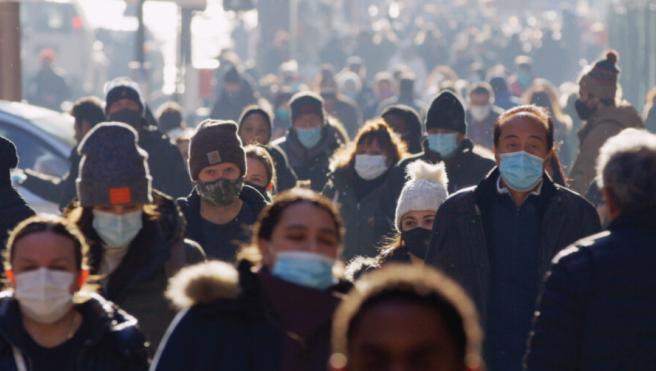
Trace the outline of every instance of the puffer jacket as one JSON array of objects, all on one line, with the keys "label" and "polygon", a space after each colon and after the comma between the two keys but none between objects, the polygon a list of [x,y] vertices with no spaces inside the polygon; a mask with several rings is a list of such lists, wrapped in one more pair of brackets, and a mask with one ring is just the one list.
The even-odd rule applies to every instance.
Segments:
[{"label": "puffer jacket", "polygon": [[[154,200],[159,216],[155,221],[144,214],[143,227],[135,239],[131,242],[126,255],[116,269],[104,279],[101,291],[103,296],[119,305],[138,319],[142,329],[151,345],[151,351],[155,350],[165,331],[166,327],[175,316],[175,312],[169,306],[164,296],[169,278],[184,266],[200,262],[205,260],[204,250],[195,242],[184,238],[186,226],[185,219],[172,198],[153,190]],[[92,214],[88,212],[77,222],[90,245],[92,274],[97,274],[100,269],[103,253],[102,241],[92,225]]]},{"label": "puffer jacket", "polygon": [[585,194],[596,175],[596,163],[600,148],[610,137],[614,136],[626,128],[644,128],[643,122],[636,109],[627,102],[624,102],[616,107],[607,108],[594,114],[585,124],[578,134],[580,143],[578,155],[573,165],[569,176],[571,179],[571,188],[581,194]]},{"label": "puffer jacket", "polygon": [[[148,357],[147,344],[135,318],[105,299],[98,295],[93,295],[90,299],[81,304],[77,304],[76,308],[82,316],[86,326],[90,328],[88,332],[91,336],[83,341],[83,348],[78,350],[75,368],[66,371],[144,371],[148,369]],[[22,323],[19,305],[10,292],[0,293],[0,370],[7,371],[20,371],[16,363],[15,350],[19,353],[28,371],[32,371],[29,358],[24,352],[24,338],[19,335],[26,330],[21,329]]]},{"label": "puffer jacket", "polygon": [[358,255],[373,257],[378,254],[376,247],[381,243],[386,231],[376,227],[382,224],[377,218],[384,218],[384,202],[388,201],[385,196],[386,182],[389,172],[383,175],[382,182],[376,187],[369,190],[360,200],[356,196],[355,185],[357,174],[351,166],[335,170],[322,193],[337,203],[346,228],[343,256],[345,262]]},{"label": "puffer jacket", "polygon": [[[426,263],[439,268],[459,282],[472,298],[478,309],[483,327],[486,323],[492,271],[490,259],[491,253],[487,244],[483,213],[491,213],[489,203],[494,199],[499,171],[497,167],[493,172],[476,187],[467,188],[449,197],[437,211],[430,244],[426,259]],[[545,274],[552,258],[562,249],[581,238],[598,232],[601,228],[599,218],[594,207],[579,195],[552,182],[546,173],[543,178],[542,193],[546,199],[540,229],[538,252],[538,271],[535,276],[537,280]]]},{"label": "puffer jacket", "polygon": [[322,128],[321,138],[318,144],[314,147],[310,149],[305,148],[301,143],[298,138],[295,130],[289,130],[286,136],[276,140],[272,143],[283,150],[288,159],[290,164],[297,176],[298,180],[305,181],[310,181],[312,190],[319,192],[323,189],[327,181],[330,170],[329,165],[330,159],[338,148],[345,143],[338,131],[333,125],[326,123]]},{"label": "puffer jacket", "polygon": [[[261,371],[325,371],[330,353],[330,335],[332,319],[332,309],[320,304],[317,300],[308,300],[304,295],[287,301],[289,306],[305,305],[308,310],[305,315],[290,318],[276,311],[271,296],[288,294],[293,285],[277,279],[279,292],[270,292],[263,280],[263,275],[271,277],[270,273],[255,272],[250,262],[242,261],[237,269],[226,263],[216,261],[203,264],[183,272],[171,282],[170,296],[175,304],[182,309],[168,330],[166,337],[157,352],[151,371],[231,371],[238,370]],[[334,306],[352,286],[346,282],[341,282],[325,291],[303,288],[304,292],[313,291],[311,297],[334,300]],[[284,322],[303,323],[306,319],[301,317],[315,316],[322,313],[311,325],[301,326],[302,330],[288,329]]]},{"label": "puffer jacket", "polygon": [[654,264],[656,260],[656,209],[643,213],[621,216],[610,224],[608,230],[577,242],[562,252],[554,259],[549,273],[546,277],[536,315],[525,361],[525,371],[552,371],[656,370],[656,306]]}]

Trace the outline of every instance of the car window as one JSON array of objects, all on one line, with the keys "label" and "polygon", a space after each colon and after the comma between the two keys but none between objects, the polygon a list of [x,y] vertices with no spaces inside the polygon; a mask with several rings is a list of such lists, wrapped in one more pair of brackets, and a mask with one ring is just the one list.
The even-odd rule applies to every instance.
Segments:
[{"label": "car window", "polygon": [[69,169],[69,161],[56,152],[41,139],[33,134],[9,124],[0,121],[0,135],[12,141],[16,146],[19,159],[19,168],[29,168],[53,176],[61,177],[67,173]]}]

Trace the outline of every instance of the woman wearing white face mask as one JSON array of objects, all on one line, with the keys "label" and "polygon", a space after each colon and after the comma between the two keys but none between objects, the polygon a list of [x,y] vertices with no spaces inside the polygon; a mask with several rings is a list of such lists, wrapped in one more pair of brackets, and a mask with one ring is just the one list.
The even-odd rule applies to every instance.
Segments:
[{"label": "woman wearing white face mask", "polygon": [[0,296],[0,369],[24,371],[67,370],[88,371],[131,370],[146,370],[148,366],[148,355],[145,338],[139,329],[136,319],[84,286],[89,275],[89,248],[77,227],[71,222],[59,217],[43,215],[26,219],[12,231],[7,246],[4,263],[10,288]]},{"label": "woman wearing white face mask", "polygon": [[407,181],[399,197],[395,215],[396,235],[384,244],[380,249],[380,254],[374,258],[366,257],[356,257],[346,268],[346,275],[350,280],[355,280],[368,271],[379,268],[387,263],[405,263],[422,264],[426,254],[436,213],[438,209],[448,196],[448,180],[444,163],[430,164],[419,159],[407,166]]},{"label": "woman wearing white face mask", "polygon": [[137,133],[127,125],[115,123],[98,124],[88,135],[79,146],[82,157],[77,185],[78,203],[66,211],[66,216],[77,223],[90,244],[92,260],[91,273],[102,277],[101,288],[104,296],[120,305],[138,318],[140,325],[151,344],[155,347],[163,336],[165,327],[174,316],[174,312],[169,309],[163,296],[168,278],[185,265],[205,260],[203,251],[195,242],[184,239],[185,223],[173,200],[151,188],[151,179],[147,163],[148,154],[136,145]]},{"label": "woman wearing white face mask", "polygon": [[384,121],[380,120],[366,124],[358,133],[353,143],[336,154],[333,160],[333,172],[329,182],[322,193],[338,204],[346,226],[344,257],[345,261],[357,255],[375,256],[377,252],[375,248],[385,233],[378,227],[387,224],[376,219],[383,217],[386,185],[388,178],[389,169],[407,154],[405,145],[402,141]]},{"label": "woman wearing white face mask", "polygon": [[329,200],[309,190],[297,188],[277,196],[272,204],[266,207],[255,226],[252,246],[243,250],[238,270],[225,263],[213,262],[184,269],[172,280],[167,294],[179,308],[184,309],[172,324],[153,362],[152,370],[161,371],[176,370],[215,370],[286,371],[325,370],[330,352],[329,337],[333,311],[341,300],[342,294],[350,288],[350,284],[338,280],[333,272],[341,249],[343,233],[339,214]]}]

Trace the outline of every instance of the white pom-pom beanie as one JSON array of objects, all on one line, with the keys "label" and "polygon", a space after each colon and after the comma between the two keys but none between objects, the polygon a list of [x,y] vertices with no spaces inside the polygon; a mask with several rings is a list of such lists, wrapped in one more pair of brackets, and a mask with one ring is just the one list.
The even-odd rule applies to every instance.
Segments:
[{"label": "white pom-pom beanie", "polygon": [[436,211],[448,196],[448,180],[444,164],[441,162],[437,164],[429,164],[421,160],[417,160],[408,165],[406,171],[407,180],[400,194],[397,205],[395,216],[395,225],[398,231],[401,231],[400,224],[402,216],[408,212],[413,211],[422,211],[429,210]]}]

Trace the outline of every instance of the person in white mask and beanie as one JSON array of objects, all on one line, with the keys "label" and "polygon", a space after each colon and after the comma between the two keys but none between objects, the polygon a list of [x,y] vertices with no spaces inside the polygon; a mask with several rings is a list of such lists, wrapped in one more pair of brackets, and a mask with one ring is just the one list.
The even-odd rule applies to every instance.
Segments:
[{"label": "person in white mask and beanie", "polygon": [[376,247],[384,236],[384,229],[379,227],[387,224],[383,221],[377,219],[386,217],[382,211],[389,170],[407,154],[405,144],[383,120],[378,120],[366,124],[358,133],[352,144],[337,152],[332,162],[332,172],[328,183],[324,189],[323,194],[338,204],[346,226],[345,245],[343,256],[345,262],[358,255],[373,256],[377,255]]},{"label": "person in white mask and beanie", "polygon": [[91,251],[91,274],[101,275],[101,288],[104,296],[120,305],[137,318],[149,342],[156,347],[164,333],[165,327],[174,316],[174,312],[167,307],[163,294],[169,277],[184,266],[205,260],[203,250],[195,242],[185,239],[185,222],[173,199],[153,189],[147,160],[148,154],[138,146],[138,134],[134,129],[123,123],[108,122],[96,125],[81,142],[79,150],[82,157],[77,184],[78,202],[65,212],[66,216],[77,223],[89,242]]},{"label": "person in white mask and beanie", "polygon": [[86,284],[89,274],[89,247],[79,229],[71,222],[63,218],[49,215],[37,215],[22,222],[10,233],[4,263],[8,286],[0,295],[0,370],[35,371],[59,370],[94,371],[127,370],[132,371],[146,370],[148,366],[148,356],[146,340],[133,317],[91,290]]}]

